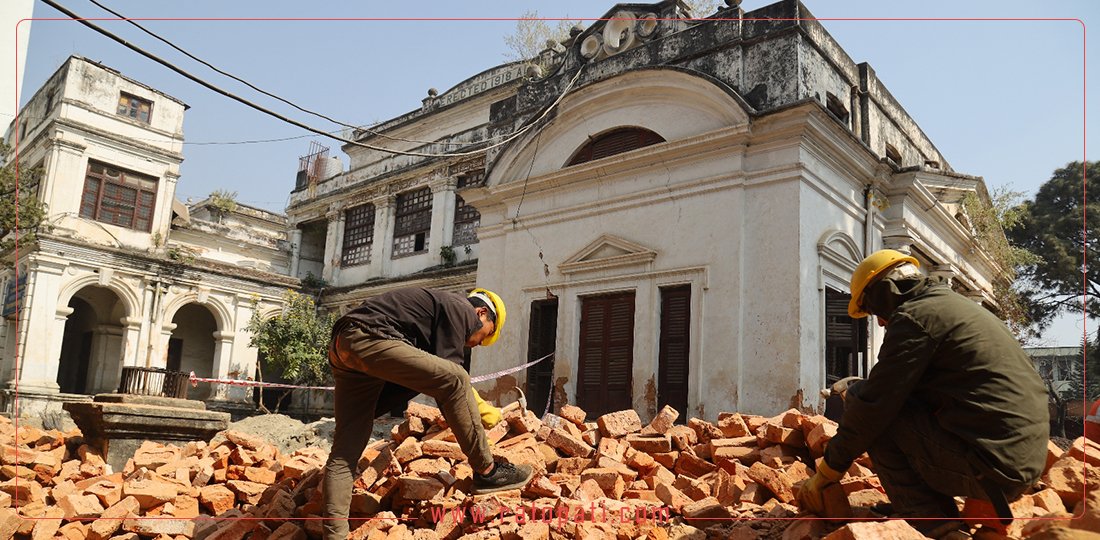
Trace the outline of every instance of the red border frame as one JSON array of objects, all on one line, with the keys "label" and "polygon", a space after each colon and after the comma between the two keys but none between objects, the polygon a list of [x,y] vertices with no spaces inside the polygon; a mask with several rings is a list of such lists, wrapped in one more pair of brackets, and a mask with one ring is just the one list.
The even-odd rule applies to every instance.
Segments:
[{"label": "red border frame", "polygon": [[[1082,92],[1081,115],[1081,160],[1085,165],[1081,171],[1081,199],[1088,200],[1088,30],[1084,20],[1072,18],[796,18],[754,19],[706,18],[713,21],[891,21],[899,22],[966,21],[1075,21],[1081,24],[1081,88]],[[399,15],[398,18],[130,18],[126,19],[112,18],[40,18],[22,19],[15,24],[15,80],[19,81],[19,25],[26,21],[191,21],[197,22],[212,21],[377,21],[382,22],[413,21],[515,21],[528,20],[551,21],[612,21],[616,18],[583,18],[577,19],[555,18],[482,18],[478,15],[471,18],[405,18]],[[1081,331],[1082,343],[1082,383],[1087,383],[1088,335],[1088,322],[1085,290],[1088,268],[1088,254],[1082,258]],[[18,296],[15,300],[15,348],[13,357],[15,378],[13,408],[17,413],[13,422],[15,429],[19,430],[19,384],[22,367],[19,348],[20,300]],[[20,130],[16,129],[14,139],[15,198],[19,199],[19,162]],[[798,517],[794,518],[727,518],[731,521],[812,520],[830,520],[818,517]],[[1087,245],[1088,233],[1088,210],[1086,205],[1081,205],[1082,233]],[[17,238],[14,251],[14,280],[19,280],[19,242]],[[15,92],[15,125],[19,125],[20,109],[19,104],[22,85]],[[264,518],[224,518],[201,516],[192,520],[261,520]],[[1021,520],[1047,520],[1066,521],[1080,518],[1080,515],[1069,518],[1017,518]],[[323,520],[329,518],[286,518],[287,521]],[[15,224],[19,225],[19,203],[15,207]],[[847,521],[881,521],[882,519],[858,518]],[[1088,504],[1088,486],[1087,481],[1082,495]],[[142,519],[183,519],[172,517],[142,517]],[[1087,414],[1089,405],[1086,400],[1082,420]],[[17,441],[15,453],[18,460],[19,446]],[[57,519],[53,518],[29,518],[20,516],[24,519]],[[908,518],[913,519],[942,519],[938,518]],[[14,484],[20,483],[17,475]],[[412,518],[397,518],[398,521]],[[96,520],[91,518],[79,521]]]}]

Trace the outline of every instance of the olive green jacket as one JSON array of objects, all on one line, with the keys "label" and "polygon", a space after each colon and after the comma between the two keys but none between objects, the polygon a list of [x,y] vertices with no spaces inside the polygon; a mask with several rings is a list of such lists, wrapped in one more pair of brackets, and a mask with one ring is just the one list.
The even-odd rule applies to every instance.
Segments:
[{"label": "olive green jacket", "polygon": [[927,408],[942,427],[968,443],[980,461],[997,474],[999,482],[1034,482],[1042,473],[1046,459],[1049,434],[1048,394],[1032,363],[1005,324],[987,310],[936,281],[924,278],[896,283],[890,294],[886,333],[877,361],[866,380],[846,396],[845,410],[836,436],[829,442],[825,455],[826,463],[836,470],[845,470],[887,430],[907,401]]}]

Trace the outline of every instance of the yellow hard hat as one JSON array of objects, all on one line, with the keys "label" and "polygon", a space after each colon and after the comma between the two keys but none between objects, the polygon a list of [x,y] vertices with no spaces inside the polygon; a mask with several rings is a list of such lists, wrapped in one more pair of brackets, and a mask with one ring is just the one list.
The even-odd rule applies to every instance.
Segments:
[{"label": "yellow hard hat", "polygon": [[856,319],[863,318],[870,314],[862,308],[862,296],[866,287],[875,281],[880,276],[902,263],[911,263],[919,267],[919,262],[913,257],[895,250],[884,249],[875,252],[868,256],[861,262],[853,273],[850,284],[851,292],[851,297],[848,307],[849,316]]},{"label": "yellow hard hat", "polygon": [[481,288],[477,288],[469,293],[468,297],[477,297],[483,300],[495,314],[495,327],[493,333],[482,340],[481,346],[489,346],[496,342],[500,334],[506,319],[506,311],[505,304],[498,295],[486,289]]}]

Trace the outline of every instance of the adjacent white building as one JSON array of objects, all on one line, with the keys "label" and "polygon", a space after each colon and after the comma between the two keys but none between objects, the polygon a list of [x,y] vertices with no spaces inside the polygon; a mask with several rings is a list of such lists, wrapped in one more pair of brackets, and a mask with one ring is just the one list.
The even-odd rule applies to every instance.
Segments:
[{"label": "adjacent white building", "polygon": [[[254,311],[277,312],[285,287],[297,287],[299,281],[286,277],[288,256],[285,217],[244,206],[211,220],[207,200],[188,208],[174,199],[183,146],[184,103],[100,64],[73,55],[34,94],[5,135],[9,143],[20,142],[13,151],[24,171],[37,166],[45,170],[37,190],[49,213],[36,242],[7,255],[12,268],[0,274],[5,297],[0,343],[0,376],[4,380],[3,401],[6,412],[26,415],[118,388],[122,366],[165,368],[211,377],[243,378],[255,374],[256,354],[244,329]],[[235,408],[250,396],[206,385],[192,390],[191,398],[206,399],[211,407]]]}]

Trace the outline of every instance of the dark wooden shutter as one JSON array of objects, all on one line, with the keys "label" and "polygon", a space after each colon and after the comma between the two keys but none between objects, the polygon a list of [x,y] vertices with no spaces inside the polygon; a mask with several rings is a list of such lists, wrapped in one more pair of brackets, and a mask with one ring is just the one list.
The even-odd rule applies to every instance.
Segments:
[{"label": "dark wooden shutter", "polygon": [[[533,301],[531,308],[527,361],[534,361],[555,351],[558,300]],[[553,386],[554,358],[552,357],[527,369],[526,393],[529,409],[541,417],[549,401]],[[553,410],[552,402],[549,410]]]},{"label": "dark wooden shutter", "polygon": [[658,377],[658,407],[669,405],[681,412],[681,418],[688,418],[688,391],[691,289],[689,285],[661,289],[661,306]]},{"label": "dark wooden shutter", "polygon": [[643,128],[630,127],[616,129],[597,136],[575,153],[573,158],[569,161],[568,165],[574,165],[607,157],[666,141],[659,134]]},{"label": "dark wooden shutter", "polygon": [[635,296],[633,292],[582,298],[582,315],[580,327],[580,343],[577,393],[577,403],[592,417],[625,409],[632,408],[632,363]]},{"label": "dark wooden shutter", "polygon": [[826,382],[831,383],[848,376],[865,375],[867,370],[866,361],[867,331],[866,319],[853,319],[848,316],[847,308],[850,295],[828,288],[827,287],[825,297],[826,334]]}]

